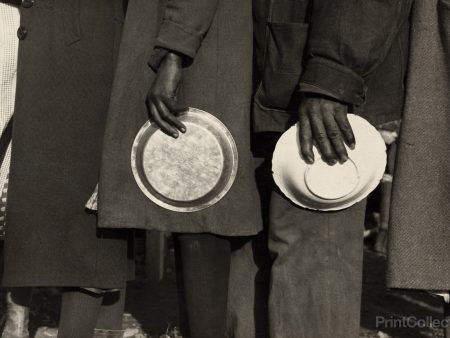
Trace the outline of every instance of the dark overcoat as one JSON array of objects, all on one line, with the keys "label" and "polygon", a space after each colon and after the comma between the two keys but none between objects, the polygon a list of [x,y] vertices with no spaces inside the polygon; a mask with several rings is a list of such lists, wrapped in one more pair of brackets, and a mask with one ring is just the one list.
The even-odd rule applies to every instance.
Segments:
[{"label": "dark overcoat", "polygon": [[[114,84],[105,137],[99,193],[99,222],[101,227],[124,227],[154,229],[176,232],[207,232],[224,235],[253,235],[261,230],[260,214],[250,150],[250,106],[252,86],[252,20],[250,0],[196,0],[188,1],[176,0],[162,1],[134,0],[129,3],[123,34],[118,66]],[[212,113],[224,123],[231,132],[236,142],[239,154],[239,165],[237,177],[231,189],[223,199],[216,204],[204,210],[192,213],[181,213],[167,210],[148,200],[138,187],[133,176],[130,161],[131,148],[136,134],[149,117],[145,101],[155,75],[148,63],[152,58],[154,46],[176,51],[194,60],[184,70],[179,96],[182,103]]]},{"label": "dark overcoat", "polygon": [[450,85],[450,0],[416,0],[412,17],[411,45],[406,103],[399,142],[398,155],[394,180],[389,242],[388,269],[388,287],[436,290],[450,290],[450,207]]},{"label": "dark overcoat", "polygon": [[96,216],[85,211],[85,204],[95,188],[98,178],[104,127],[111,89],[115,59],[114,51],[120,41],[120,32],[123,21],[123,9],[122,0],[36,0],[25,2],[21,9],[21,27],[18,34],[21,39],[19,49],[16,106],[14,116],[12,157],[8,195],[4,282],[4,286],[79,286],[104,288],[123,287],[126,279],[126,242],[119,233],[97,233]]}]

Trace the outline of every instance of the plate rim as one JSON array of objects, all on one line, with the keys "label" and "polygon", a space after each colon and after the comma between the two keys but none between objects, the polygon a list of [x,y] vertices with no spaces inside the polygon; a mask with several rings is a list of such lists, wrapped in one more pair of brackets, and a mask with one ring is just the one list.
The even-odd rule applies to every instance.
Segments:
[{"label": "plate rim", "polygon": [[[338,211],[349,207],[363,200],[379,183],[384,172],[387,160],[386,147],[380,136],[380,146],[382,145],[384,151],[382,155],[383,166],[376,167],[369,180],[365,185],[361,186],[361,190],[359,194],[353,195],[351,193],[346,197],[352,195],[350,199],[341,198],[336,200],[332,203],[327,204],[328,201],[323,199],[320,201],[309,200],[307,197],[300,199],[287,188],[287,182],[285,177],[283,177],[283,169],[281,166],[281,154],[277,150],[280,140],[289,132],[293,133],[292,129],[297,128],[298,123],[295,123],[285,131],[278,141],[272,156],[272,176],[277,186],[288,199],[294,203],[306,209],[322,211]],[[355,114],[348,114],[349,120],[356,120],[357,123],[362,122],[367,124],[371,131],[376,132],[376,135],[379,135],[375,127],[362,117]]]},{"label": "plate rim", "polygon": [[[182,115],[194,114],[213,121],[215,125],[219,126],[219,129],[222,133],[231,151],[231,170],[228,178],[219,193],[215,194],[214,197],[203,203],[198,205],[180,206],[181,201],[176,201],[176,206],[160,199],[151,192],[143,181],[139,173],[137,160],[138,156],[137,152],[139,148],[139,145],[146,132],[151,128],[155,127],[160,130],[151,120],[147,120],[138,131],[133,142],[131,153],[131,166],[134,178],[141,192],[151,201],[162,208],[172,211],[188,213],[202,210],[212,206],[221,200],[230,190],[237,176],[239,160],[238,150],[234,139],[231,133],[224,123],[212,114],[197,108],[189,107],[187,111],[182,113]],[[195,202],[193,199],[190,203]]]}]

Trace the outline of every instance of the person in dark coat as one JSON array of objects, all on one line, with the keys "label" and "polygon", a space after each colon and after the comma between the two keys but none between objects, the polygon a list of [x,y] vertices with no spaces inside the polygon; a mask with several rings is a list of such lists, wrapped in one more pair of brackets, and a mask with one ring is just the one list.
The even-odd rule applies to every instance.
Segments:
[{"label": "person in dark coat", "polygon": [[[236,237],[255,235],[262,227],[250,148],[250,116],[252,85],[252,37],[251,0],[177,0],[159,1],[137,0],[129,3],[105,136],[101,175],[99,186],[99,225],[106,228],[125,227],[152,229],[174,232],[181,259],[191,338],[225,337],[229,269],[231,252],[241,239]],[[170,114],[184,106],[189,106],[207,111],[222,121],[230,131],[236,143],[239,156],[239,165],[236,179],[230,191],[216,204],[204,210],[183,214],[167,210],[150,201],[140,190],[134,179],[130,163],[130,154],[136,134],[149,117],[171,135],[176,136],[182,128]],[[178,89],[178,103],[173,100]]]},{"label": "person in dark coat", "polygon": [[[449,217],[450,182],[449,171],[450,167],[449,152],[450,136],[448,132],[450,125],[450,2],[446,0],[432,0],[428,1],[415,1],[411,21],[411,44],[404,113],[398,146],[397,165],[394,178],[388,246],[387,286],[393,288],[426,290],[445,295],[446,302],[444,306],[446,319],[450,320],[449,292],[450,288],[450,261],[448,257],[450,242]],[[446,326],[446,337],[450,337],[450,328]]]},{"label": "person in dark coat", "polygon": [[[408,17],[412,1],[338,0],[291,1],[254,0],[256,82],[254,105],[255,152],[265,151],[270,164],[272,150],[263,150],[270,142],[260,143],[271,135],[274,141],[295,122],[301,121],[300,141],[302,155],[306,162],[313,163],[312,144],[316,143],[325,161],[331,165],[348,160],[344,144],[350,147],[356,143],[347,119],[347,113],[359,114],[377,127],[384,123],[397,120],[401,117],[404,93],[403,87],[409,34]],[[274,338],[355,338],[359,336],[360,303],[362,282],[362,267],[365,200],[344,210],[333,212],[312,211],[295,206],[273,185],[268,218],[268,246],[272,261],[270,277],[268,309],[269,337]],[[248,311],[247,299],[255,296],[242,297],[242,288],[236,288],[240,283],[247,284],[244,278],[234,275],[231,302],[234,333],[235,337],[266,337],[259,324],[247,325],[254,319],[255,311]],[[244,271],[245,259],[254,258],[247,254],[236,264],[239,271]],[[256,279],[260,271],[250,267]]]},{"label": "person in dark coat", "polygon": [[127,238],[125,230],[98,230],[96,215],[86,210],[85,206],[99,179],[101,149],[115,63],[124,13],[123,0],[37,0],[9,1],[20,7],[21,22],[17,34],[19,41],[16,100],[14,116],[13,139],[7,207],[3,286],[11,288],[34,287],[64,287],[59,332],[59,337],[92,337],[95,328],[121,330],[124,292],[103,294],[103,290],[124,290],[127,277]]}]

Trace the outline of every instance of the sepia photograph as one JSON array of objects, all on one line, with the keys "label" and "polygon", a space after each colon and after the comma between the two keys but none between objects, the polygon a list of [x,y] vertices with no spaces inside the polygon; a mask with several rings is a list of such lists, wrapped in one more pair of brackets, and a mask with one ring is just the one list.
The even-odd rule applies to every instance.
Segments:
[{"label": "sepia photograph", "polygon": [[450,0],[0,0],[0,338],[450,338]]}]

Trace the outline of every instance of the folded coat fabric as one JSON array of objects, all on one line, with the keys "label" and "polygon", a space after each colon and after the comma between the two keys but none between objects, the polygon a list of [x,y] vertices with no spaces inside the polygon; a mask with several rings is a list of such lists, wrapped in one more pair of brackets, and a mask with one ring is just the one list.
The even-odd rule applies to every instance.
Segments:
[{"label": "folded coat fabric", "polygon": [[[154,229],[166,231],[198,233],[206,232],[224,235],[254,235],[262,229],[261,215],[254,174],[253,160],[250,150],[250,111],[252,88],[252,23],[251,0],[194,0],[188,1],[136,0],[129,2],[106,128],[99,188],[99,226]],[[236,143],[239,155],[239,166],[236,179],[228,194],[216,204],[206,209],[188,214],[167,210],[150,201],[140,190],[133,176],[131,165],[131,152],[134,139],[143,124],[148,121],[149,115],[146,105],[146,96],[156,75],[151,68],[156,68],[160,49],[172,50],[185,56],[190,61],[185,66],[178,100],[187,106],[204,110],[218,118],[230,131]]]},{"label": "folded coat fabric", "polygon": [[[112,79],[123,20],[123,0],[96,1],[88,0],[53,1],[35,1],[30,8],[20,7],[21,31],[19,45],[16,100],[14,114],[13,138],[9,179],[8,208],[6,216],[7,229],[4,246],[4,262],[3,285],[9,287],[38,286],[109,288],[123,288],[127,278],[127,234],[118,230],[102,232],[97,229],[96,215],[84,208],[98,181],[103,133],[111,90]],[[19,38],[14,27],[15,40]]]}]

